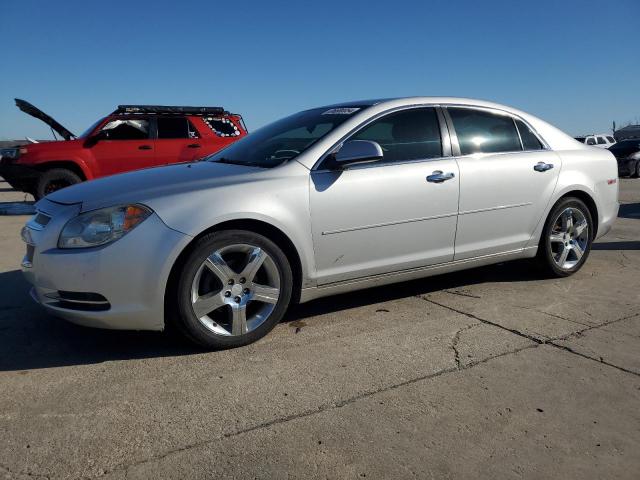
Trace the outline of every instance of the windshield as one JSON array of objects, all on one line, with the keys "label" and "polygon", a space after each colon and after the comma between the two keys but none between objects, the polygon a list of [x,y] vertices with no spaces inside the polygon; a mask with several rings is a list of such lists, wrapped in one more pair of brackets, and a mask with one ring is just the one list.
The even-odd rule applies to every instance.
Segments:
[{"label": "windshield", "polygon": [[275,167],[298,156],[316,142],[364,107],[321,108],[303,111],[280,120],[266,126],[237,141],[221,151],[206,158],[205,160],[266,168]]},{"label": "windshield", "polygon": [[78,137],[79,138],[85,138],[89,136],[93,130],[105,119],[100,119],[93,124]]}]

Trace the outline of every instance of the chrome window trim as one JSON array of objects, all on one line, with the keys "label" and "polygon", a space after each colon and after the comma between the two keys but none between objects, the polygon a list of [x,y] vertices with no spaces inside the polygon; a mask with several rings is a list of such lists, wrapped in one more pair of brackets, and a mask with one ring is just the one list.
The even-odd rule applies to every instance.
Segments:
[{"label": "chrome window trim", "polygon": [[[454,157],[451,148],[451,142],[449,138],[449,129],[447,125],[442,123],[442,116],[439,108],[441,104],[414,104],[401,106],[392,108],[379,113],[363,121],[344,135],[336,142],[316,161],[311,169],[311,172],[326,172],[335,171],[335,169],[323,168],[319,168],[330,154],[334,153],[335,149],[358,131],[375,121],[384,116],[401,111],[422,108],[435,108],[440,130],[442,156],[425,159],[416,159],[399,162],[384,161],[352,166],[347,169],[351,170],[354,169],[380,167],[394,165],[400,165],[408,163],[424,162],[435,161]],[[445,157],[445,150],[446,146],[449,154]],[[446,137],[442,136],[446,133]]]}]

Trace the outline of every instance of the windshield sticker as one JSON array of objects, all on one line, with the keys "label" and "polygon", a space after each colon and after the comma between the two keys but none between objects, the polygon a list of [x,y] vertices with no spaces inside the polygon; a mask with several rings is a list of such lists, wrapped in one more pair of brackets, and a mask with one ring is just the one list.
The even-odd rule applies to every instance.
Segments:
[{"label": "windshield sticker", "polygon": [[350,107],[342,107],[338,108],[333,108],[322,113],[322,115],[348,115],[352,114],[357,111],[361,109],[360,108]]}]

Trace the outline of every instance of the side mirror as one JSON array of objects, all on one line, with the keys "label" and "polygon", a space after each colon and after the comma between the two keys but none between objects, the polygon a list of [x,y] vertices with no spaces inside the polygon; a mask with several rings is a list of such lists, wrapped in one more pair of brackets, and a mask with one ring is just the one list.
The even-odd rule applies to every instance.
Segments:
[{"label": "side mirror", "polygon": [[103,131],[101,131],[96,134],[89,137],[85,140],[84,145],[85,148],[90,148],[97,144],[99,141],[105,139],[106,137]]},{"label": "side mirror", "polygon": [[345,166],[350,164],[374,162],[383,158],[383,152],[381,146],[377,143],[373,141],[361,140],[352,140],[344,143],[340,149],[335,155],[335,165],[340,167]]}]

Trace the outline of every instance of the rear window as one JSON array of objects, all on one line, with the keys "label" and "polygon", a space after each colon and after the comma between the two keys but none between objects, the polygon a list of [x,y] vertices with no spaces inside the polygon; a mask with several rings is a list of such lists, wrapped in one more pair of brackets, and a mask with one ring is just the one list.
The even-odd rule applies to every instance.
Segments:
[{"label": "rear window", "polygon": [[604,137],[597,137],[597,143],[600,144],[605,144],[607,143]]},{"label": "rear window", "polygon": [[222,137],[232,137],[240,135],[240,131],[238,128],[230,119],[222,117],[221,118],[213,117],[206,117],[202,119],[216,135]]}]

